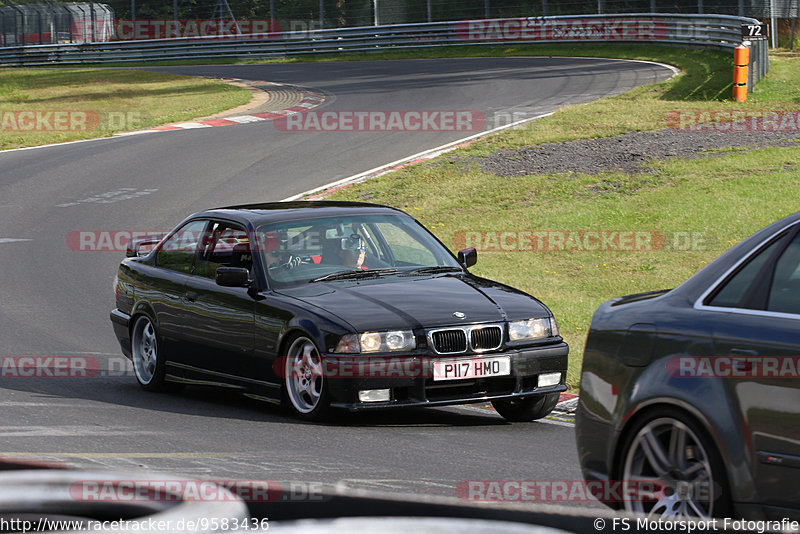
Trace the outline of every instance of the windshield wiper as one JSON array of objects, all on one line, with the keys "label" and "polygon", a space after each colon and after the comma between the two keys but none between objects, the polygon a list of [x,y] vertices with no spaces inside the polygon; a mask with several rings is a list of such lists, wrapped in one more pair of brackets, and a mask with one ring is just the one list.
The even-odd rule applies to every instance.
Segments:
[{"label": "windshield wiper", "polygon": [[431,266],[427,267],[423,267],[411,270],[405,272],[411,274],[421,274],[452,272],[462,272],[462,268],[447,266]]},{"label": "windshield wiper", "polygon": [[310,282],[316,282],[329,280],[363,278],[371,276],[379,276],[385,274],[390,274],[398,271],[395,269],[390,268],[388,269],[356,270],[341,271],[332,273],[310,280]]}]

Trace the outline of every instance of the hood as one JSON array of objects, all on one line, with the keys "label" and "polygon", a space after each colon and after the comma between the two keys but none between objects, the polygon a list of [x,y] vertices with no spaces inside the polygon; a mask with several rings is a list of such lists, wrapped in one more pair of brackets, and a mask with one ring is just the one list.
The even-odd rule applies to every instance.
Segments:
[{"label": "hood", "polygon": [[[467,275],[443,275],[427,277],[394,275],[375,280],[318,282],[279,291],[284,294],[324,309],[350,324],[359,332],[399,329],[425,328],[491,322],[549,316],[549,310],[532,296],[497,283]],[[462,320],[453,316],[457,311],[466,315]]]}]

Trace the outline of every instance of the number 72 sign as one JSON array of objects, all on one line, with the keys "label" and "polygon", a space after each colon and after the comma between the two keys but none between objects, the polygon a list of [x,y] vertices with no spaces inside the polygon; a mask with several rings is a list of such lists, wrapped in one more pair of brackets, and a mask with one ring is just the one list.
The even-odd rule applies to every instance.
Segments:
[{"label": "number 72 sign", "polygon": [[753,40],[768,39],[768,24],[741,24],[741,36],[743,40]]}]

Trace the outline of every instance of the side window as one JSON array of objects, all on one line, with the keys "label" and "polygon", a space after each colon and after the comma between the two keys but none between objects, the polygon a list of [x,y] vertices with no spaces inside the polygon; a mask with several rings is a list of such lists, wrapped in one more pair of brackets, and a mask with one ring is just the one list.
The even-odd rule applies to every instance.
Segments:
[{"label": "side window", "polygon": [[758,252],[749,260],[747,264],[726,281],[722,289],[717,292],[708,303],[707,305],[734,308],[746,308],[753,298],[752,292],[756,289],[764,274],[766,265],[776,250],[785,240],[778,238]]},{"label": "side window", "polygon": [[[382,243],[377,237],[377,232],[379,231],[375,225],[357,224],[352,224],[352,232],[360,237],[364,243],[368,261],[364,262],[374,268],[384,268],[389,266],[388,262],[389,258],[383,248]],[[376,264],[374,260],[378,260],[383,263]]]},{"label": "side window", "polygon": [[397,265],[438,265],[437,260],[433,253],[428,249],[417,239],[410,235],[402,228],[390,223],[381,223],[376,224],[391,249]]},{"label": "side window", "polygon": [[776,264],[773,279],[768,298],[767,310],[786,313],[800,314],[800,234],[798,234],[783,252]]},{"label": "side window", "polygon": [[216,275],[216,269],[221,266],[232,267],[243,267],[252,272],[253,261],[249,238],[245,229],[222,222],[212,222],[209,233],[209,237],[202,250],[194,271],[195,275],[214,279]]},{"label": "side window", "polygon": [[156,265],[163,268],[185,273],[190,273],[194,265],[195,258],[197,254],[198,247],[203,240],[204,232],[207,223],[204,219],[187,223],[166,240],[159,250],[156,255]]}]

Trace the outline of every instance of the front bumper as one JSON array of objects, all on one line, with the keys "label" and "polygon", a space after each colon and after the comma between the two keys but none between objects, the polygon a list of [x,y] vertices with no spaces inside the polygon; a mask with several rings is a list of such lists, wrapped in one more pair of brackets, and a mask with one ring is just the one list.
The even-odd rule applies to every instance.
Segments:
[{"label": "front bumper", "polygon": [[[331,397],[331,406],[357,411],[361,410],[424,406],[437,406],[476,403],[500,399],[518,398],[566,391],[565,381],[568,358],[568,346],[564,342],[552,345],[454,357],[448,356],[401,356],[404,362],[417,360],[417,366],[402,365],[399,373],[392,374],[391,367],[386,368],[389,372],[376,376],[328,377],[327,384]],[[431,367],[435,359],[460,359],[493,358],[500,356],[511,356],[511,371],[509,375],[461,380],[433,381]],[[358,398],[359,390],[390,389],[390,400],[383,402],[361,402]],[[325,359],[337,368],[352,366],[364,361],[365,357],[326,355]],[[541,388],[537,387],[539,373],[561,372],[560,384]],[[403,373],[402,368],[417,370],[411,373]],[[371,361],[381,358],[370,357]]]}]

